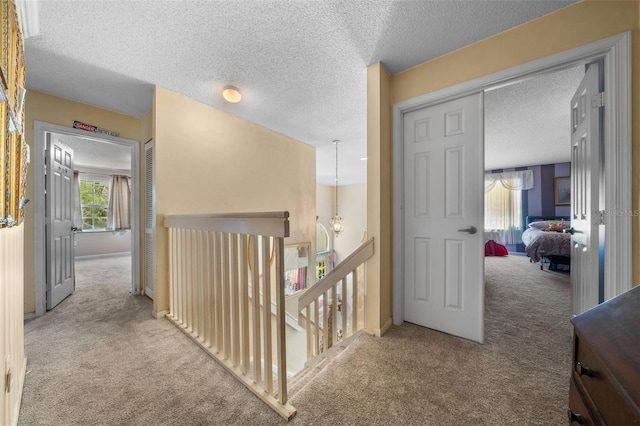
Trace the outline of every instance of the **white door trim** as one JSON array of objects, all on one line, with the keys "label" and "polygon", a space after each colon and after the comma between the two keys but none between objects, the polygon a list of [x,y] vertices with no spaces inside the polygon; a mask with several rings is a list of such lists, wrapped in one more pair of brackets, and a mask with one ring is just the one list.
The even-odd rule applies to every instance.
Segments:
[{"label": "white door trim", "polygon": [[34,179],[33,183],[34,227],[35,294],[36,316],[42,316],[46,311],[46,278],[45,224],[44,171],[44,162],[45,132],[49,132],[70,135],[100,141],[106,141],[131,148],[131,154],[132,200],[134,208],[134,212],[131,223],[132,253],[132,271],[131,282],[133,295],[139,293],[140,287],[140,218],[138,214],[140,203],[139,162],[139,141],[115,137],[109,135],[92,133],[82,130],[38,121],[34,121],[34,142],[31,167],[34,172]]},{"label": "white door trim", "polygon": [[393,323],[399,326],[404,320],[403,304],[404,284],[402,263],[404,258],[403,247],[404,226],[402,213],[403,205],[403,113],[440,103],[472,93],[533,76],[593,61],[598,58],[604,58],[605,74],[605,170],[606,188],[605,205],[606,209],[605,224],[607,235],[605,239],[605,300],[631,289],[631,205],[631,33],[627,32],[537,60],[394,104],[393,109],[393,297]]}]

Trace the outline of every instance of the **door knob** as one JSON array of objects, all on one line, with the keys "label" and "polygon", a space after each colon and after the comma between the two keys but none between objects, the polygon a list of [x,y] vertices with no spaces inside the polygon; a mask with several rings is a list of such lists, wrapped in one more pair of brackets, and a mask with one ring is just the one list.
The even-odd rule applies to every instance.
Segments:
[{"label": "door knob", "polygon": [[471,226],[468,228],[462,229],[458,229],[458,232],[467,232],[470,234],[474,234],[477,232],[477,228],[475,226]]}]

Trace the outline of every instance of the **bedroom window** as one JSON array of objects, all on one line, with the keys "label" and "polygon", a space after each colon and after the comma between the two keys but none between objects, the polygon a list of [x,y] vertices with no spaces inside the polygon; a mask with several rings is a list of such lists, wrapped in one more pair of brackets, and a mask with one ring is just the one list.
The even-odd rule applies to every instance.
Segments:
[{"label": "bedroom window", "polygon": [[80,195],[83,223],[82,230],[105,230],[107,225],[107,217],[109,197],[110,176],[106,175],[81,173],[79,176]]},{"label": "bedroom window", "polygon": [[497,232],[500,236],[503,244],[516,244],[521,243],[522,229],[522,191],[533,188],[533,172],[529,170],[521,171],[490,174],[485,175],[485,230]]},{"label": "bedroom window", "polygon": [[498,232],[501,238],[502,243],[509,244],[517,244],[521,242],[522,228],[522,191],[505,189],[502,185],[497,185],[489,191],[485,193],[485,229]]}]

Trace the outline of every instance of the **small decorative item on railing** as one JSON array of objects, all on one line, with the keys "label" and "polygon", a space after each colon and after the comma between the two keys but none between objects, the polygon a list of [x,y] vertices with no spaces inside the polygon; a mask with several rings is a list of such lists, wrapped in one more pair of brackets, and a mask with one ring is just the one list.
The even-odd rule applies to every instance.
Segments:
[{"label": "small decorative item on railing", "polygon": [[[239,214],[172,216],[165,217],[164,224],[169,230],[170,264],[169,270],[170,290],[170,314],[166,317],[285,419],[293,417],[297,411],[287,401],[287,386],[284,275],[284,238],[289,236],[288,212]],[[275,348],[276,360],[272,359]],[[272,337],[272,328],[276,335]]]}]

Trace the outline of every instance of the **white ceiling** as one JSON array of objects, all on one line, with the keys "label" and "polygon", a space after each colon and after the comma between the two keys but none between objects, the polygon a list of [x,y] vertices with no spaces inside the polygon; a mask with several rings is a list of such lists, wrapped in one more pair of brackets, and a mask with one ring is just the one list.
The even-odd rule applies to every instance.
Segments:
[{"label": "white ceiling", "polygon": [[100,169],[108,171],[131,171],[131,148],[127,146],[67,135],[55,134],[55,138],[72,149],[74,154],[74,163],[77,168]]},{"label": "white ceiling", "polygon": [[[26,39],[26,88],[44,92],[139,117],[143,116],[151,106],[153,85],[159,85],[317,147],[317,183],[333,186],[335,169],[333,139],[340,139],[340,184],[348,184],[366,181],[366,128],[366,69],[370,65],[381,61],[392,74],[551,12],[575,2],[538,0],[474,1],[344,0],[336,1],[286,0],[275,1],[249,0],[192,1],[126,0],[29,0],[37,5],[40,23],[39,35]],[[229,84],[240,87],[244,98],[239,104],[227,104],[220,96],[222,87]],[[527,134],[519,132],[523,141]]]},{"label": "white ceiling", "polygon": [[485,128],[485,169],[489,170],[533,165],[548,164],[571,161],[570,141],[571,137],[570,102],[584,75],[584,66],[577,66],[572,68],[543,75],[516,84],[485,92],[484,100]]}]

